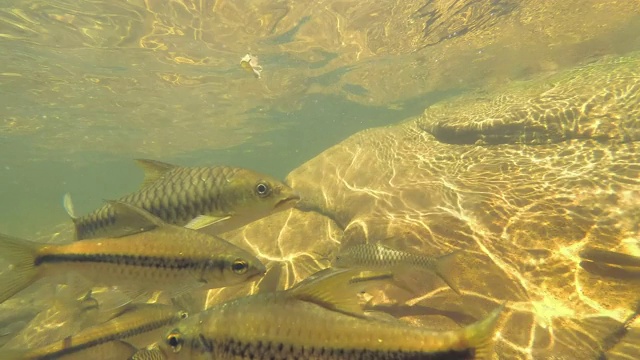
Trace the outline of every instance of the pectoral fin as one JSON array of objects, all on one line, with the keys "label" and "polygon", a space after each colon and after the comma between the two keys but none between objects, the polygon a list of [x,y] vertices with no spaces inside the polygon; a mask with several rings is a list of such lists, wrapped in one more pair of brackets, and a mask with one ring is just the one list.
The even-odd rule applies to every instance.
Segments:
[{"label": "pectoral fin", "polygon": [[197,230],[201,229],[220,222],[227,220],[231,218],[231,216],[218,217],[214,217],[205,215],[200,215],[195,218],[185,225],[185,227],[190,229]]},{"label": "pectoral fin", "polygon": [[350,269],[344,270],[337,270],[329,268],[319,272],[292,288],[288,290],[290,295],[300,300],[311,302],[331,310],[337,311],[355,316],[364,317],[365,315],[357,294],[375,283],[390,281],[393,277],[392,273],[385,271],[371,271]]}]

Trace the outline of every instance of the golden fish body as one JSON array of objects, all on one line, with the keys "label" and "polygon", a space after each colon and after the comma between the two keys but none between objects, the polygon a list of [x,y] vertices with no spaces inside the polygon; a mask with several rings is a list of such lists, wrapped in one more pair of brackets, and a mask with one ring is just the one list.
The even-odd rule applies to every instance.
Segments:
[{"label": "golden fish body", "polygon": [[[151,160],[136,160],[145,171],[145,179],[140,190],[122,197],[120,201],[142,208],[168,223],[198,229],[205,229],[211,233],[222,233],[242,226],[271,214],[291,208],[300,199],[296,192],[280,181],[268,175],[242,168],[222,166],[212,167],[182,167]],[[65,207],[75,225],[77,239],[118,236],[128,233],[124,230],[131,221],[115,211],[108,203],[89,214],[79,217],[75,216],[70,196],[66,194],[65,199]]]},{"label": "golden fish body", "polygon": [[[118,238],[93,239],[60,245],[36,243],[0,235],[0,254],[12,263],[11,269],[0,277],[0,303],[40,278],[59,273],[75,272],[91,282],[93,286],[114,286],[135,287],[136,291],[148,291],[161,290],[178,293],[195,288],[215,288],[233,285],[253,280],[265,273],[265,266],[252,254],[218,237],[177,226],[165,224],[143,210],[121,202],[115,202],[111,205],[122,213],[132,212],[126,216],[148,218],[136,220],[144,224],[149,230]],[[143,220],[154,224],[155,228],[146,224]]]},{"label": "golden fish body", "polygon": [[214,307],[180,324],[177,328],[167,333],[159,346],[167,359],[381,359],[486,359],[492,357],[492,340],[502,307],[491,313],[487,318],[465,328],[449,331],[437,332],[400,323],[353,315],[348,309],[342,309],[339,291],[342,289],[331,281],[321,281],[301,288],[266,294],[260,294],[239,299]]},{"label": "golden fish body", "polygon": [[161,304],[136,304],[127,306],[115,313],[113,318],[107,322],[84,329],[73,335],[47,345],[33,349],[25,350],[5,350],[3,358],[10,359],[38,360],[53,359],[105,359],[109,358],[120,359],[126,359],[130,357],[136,352],[136,348],[128,343],[131,341],[148,344],[169,326],[182,319],[187,318],[187,313],[180,311],[172,306]]}]

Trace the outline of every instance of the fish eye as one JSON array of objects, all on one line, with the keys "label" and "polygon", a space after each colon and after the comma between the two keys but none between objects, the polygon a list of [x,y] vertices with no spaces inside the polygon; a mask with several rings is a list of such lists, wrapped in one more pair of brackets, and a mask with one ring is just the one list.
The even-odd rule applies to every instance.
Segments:
[{"label": "fish eye", "polygon": [[180,311],[178,314],[178,315],[180,319],[184,319],[188,318],[188,313],[184,311]]},{"label": "fish eye", "polygon": [[173,330],[172,332],[168,334],[166,340],[167,344],[171,347],[173,352],[176,353],[180,351],[182,347],[183,341],[183,339],[181,333],[177,330]]},{"label": "fish eye", "polygon": [[268,184],[264,182],[259,182],[255,187],[256,194],[261,197],[265,197],[269,195],[271,193],[271,189],[269,185]]},{"label": "fish eye", "polygon": [[240,259],[237,259],[232,263],[231,268],[233,272],[240,275],[246,273],[248,269],[248,262],[244,260]]}]

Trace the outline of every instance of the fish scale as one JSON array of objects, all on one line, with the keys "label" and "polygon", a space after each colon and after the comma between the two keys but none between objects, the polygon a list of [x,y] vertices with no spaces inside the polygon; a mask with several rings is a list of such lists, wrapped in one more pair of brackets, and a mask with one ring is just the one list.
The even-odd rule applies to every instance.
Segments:
[{"label": "fish scale", "polygon": [[[247,224],[275,212],[293,207],[299,197],[292,189],[281,182],[267,175],[258,173],[248,169],[225,166],[207,167],[182,167],[150,160],[137,160],[145,171],[145,178],[142,188],[121,198],[118,200],[141,208],[170,224],[191,227],[195,229],[211,226],[215,233],[221,233]],[[79,217],[75,216],[69,194],[65,198],[65,207],[75,223],[77,240],[100,237],[127,235],[138,227],[113,211],[108,203],[89,214]],[[267,195],[257,194],[256,189],[258,184],[265,186],[269,191]],[[202,221],[194,225],[194,219]]]}]

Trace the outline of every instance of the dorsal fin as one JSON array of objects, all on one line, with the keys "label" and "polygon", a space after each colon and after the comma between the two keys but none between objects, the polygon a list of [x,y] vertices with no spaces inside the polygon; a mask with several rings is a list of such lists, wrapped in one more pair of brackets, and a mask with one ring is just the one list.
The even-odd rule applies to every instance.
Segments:
[{"label": "dorsal fin", "polygon": [[128,235],[150,230],[167,225],[162,219],[141,208],[125,202],[117,200],[105,200],[115,213],[117,225],[122,235]]},{"label": "dorsal fin", "polygon": [[77,221],[77,215],[76,217],[74,206],[71,197],[70,193],[65,193],[64,197],[63,198],[63,205],[65,210],[74,223]]},{"label": "dorsal fin", "polygon": [[384,282],[389,281],[393,279],[393,274],[388,271],[374,271],[350,269],[342,269],[338,270],[329,268],[312,275],[286,292],[292,296],[300,300],[311,302],[331,310],[340,312],[355,316],[364,317],[365,315],[362,307],[360,304],[357,294],[375,283]]},{"label": "dorsal fin", "polygon": [[143,169],[144,173],[144,179],[142,183],[141,187],[144,187],[158,180],[165,174],[173,169],[177,167],[177,165],[170,164],[154,160],[144,159],[135,159],[136,163]]}]

